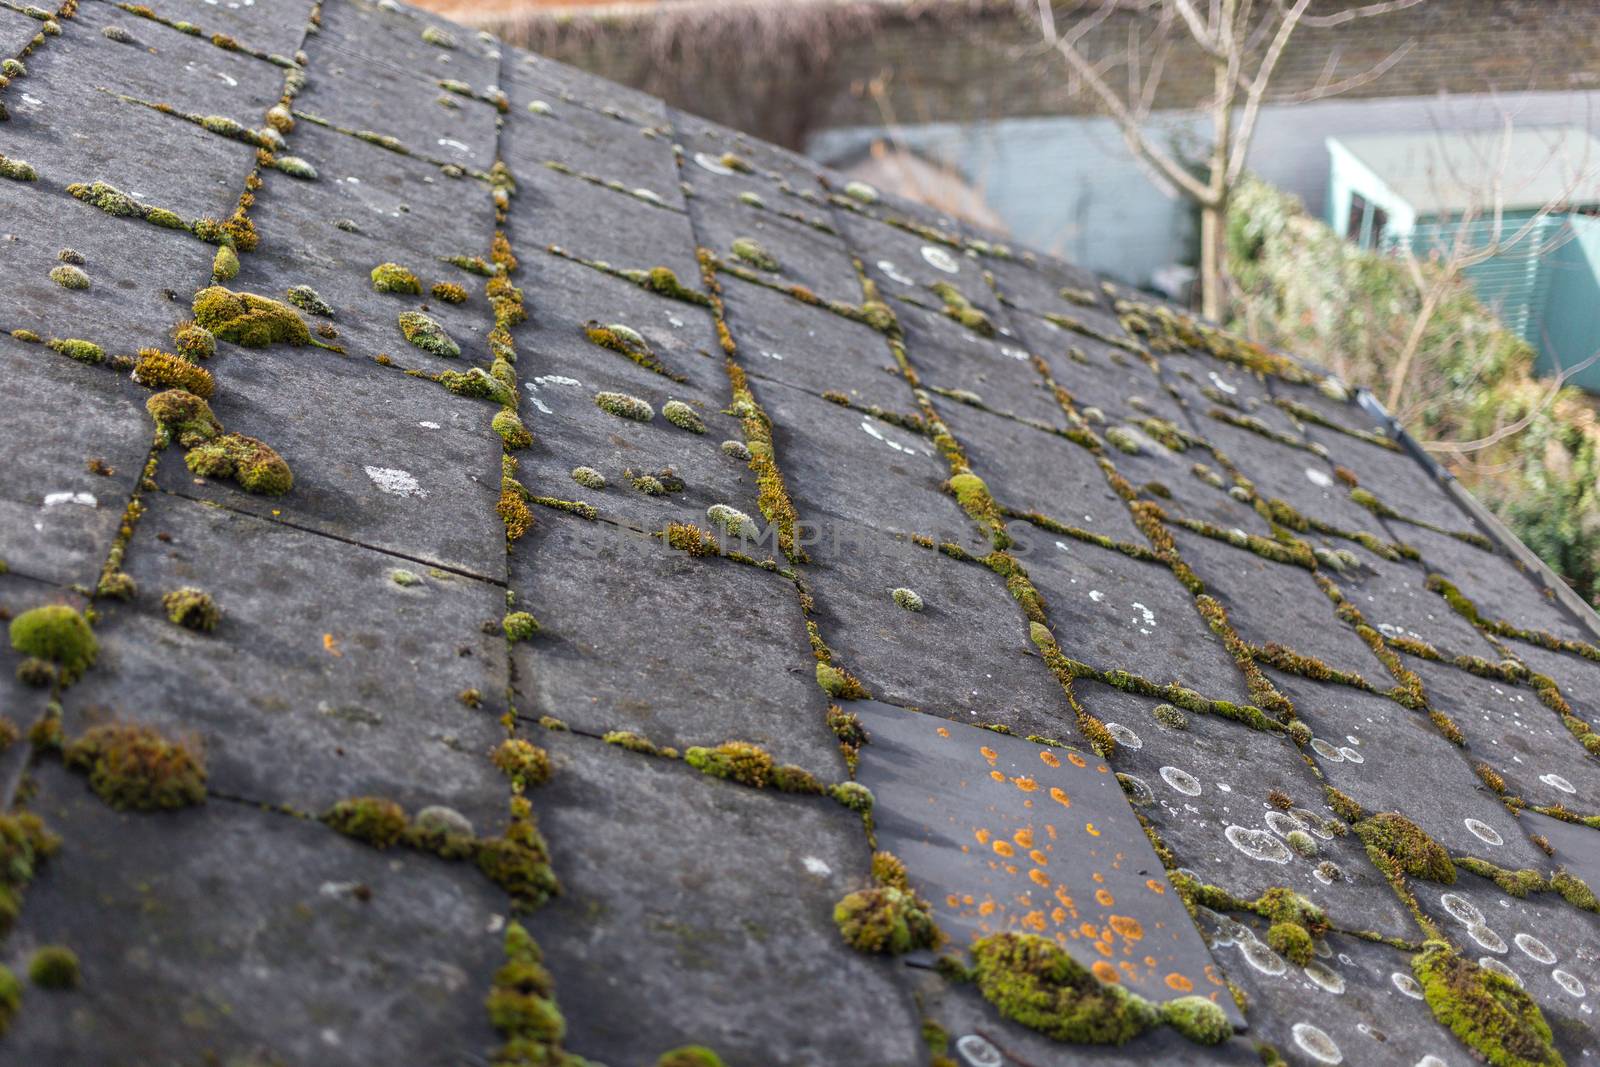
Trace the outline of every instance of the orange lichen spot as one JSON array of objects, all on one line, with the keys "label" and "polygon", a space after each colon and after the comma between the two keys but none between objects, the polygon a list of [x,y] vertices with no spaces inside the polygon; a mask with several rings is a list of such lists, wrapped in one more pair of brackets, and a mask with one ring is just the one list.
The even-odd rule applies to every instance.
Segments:
[{"label": "orange lichen spot", "polygon": [[1112,915],[1107,918],[1108,925],[1120,935],[1131,941],[1137,941],[1142,939],[1144,935],[1142,924],[1135,918],[1128,916]]},{"label": "orange lichen spot", "polygon": [[1205,975],[1208,981],[1213,985],[1222,986],[1226,984],[1224,979],[1220,975],[1213,964],[1207,964],[1204,970]]},{"label": "orange lichen spot", "polygon": [[[1018,873],[1019,867],[1014,864],[1007,864],[1002,868],[1009,874],[1014,875]],[[1026,903],[1025,899],[1022,903]]]},{"label": "orange lichen spot", "polygon": [[1078,933],[1087,938],[1092,939],[1099,939],[1100,935],[1100,928],[1095,924],[1087,921],[1083,921],[1078,928]]},{"label": "orange lichen spot", "polygon": [[1046,831],[1048,836],[1052,841],[1056,839],[1057,832],[1053,824],[1046,823]]},{"label": "orange lichen spot", "polygon": [[1096,826],[1091,822],[1085,823],[1085,831],[1090,835],[1096,837],[1100,836],[1100,832]]},{"label": "orange lichen spot", "polygon": [[1109,769],[1108,765],[1102,763],[1095,768],[1097,772],[1102,774],[1109,773]]},{"label": "orange lichen spot", "polygon": [[952,893],[947,896],[947,906],[952,909],[958,908],[960,904],[960,900],[957,895]]},{"label": "orange lichen spot", "polygon": [[1021,925],[1037,933],[1042,933],[1047,926],[1044,914],[1040,911],[1035,910],[1027,913],[1020,920]]},{"label": "orange lichen spot", "polygon": [[1062,765],[1059,757],[1049,750],[1042,750],[1039,755],[1041,760],[1047,765],[1053,768],[1058,768]]},{"label": "orange lichen spot", "polygon": [[1068,760],[1075,766],[1079,768],[1083,768],[1087,766],[1087,762],[1082,757],[1075,753],[1069,752],[1067,755]]},{"label": "orange lichen spot", "polygon": [[1019,846],[1025,849],[1031,849],[1034,843],[1033,836],[1033,831],[1031,827],[1025,827],[1015,832],[1012,839]]},{"label": "orange lichen spot", "polygon": [[936,731],[939,736],[947,738],[950,736],[950,732],[947,727],[939,726]]},{"label": "orange lichen spot", "polygon": [[1007,779],[1004,773],[996,769],[997,770],[991,770],[990,775],[993,780],[997,782],[1003,782]]},{"label": "orange lichen spot", "polygon": [[1062,925],[1068,920],[1068,914],[1064,908],[1057,906],[1052,910],[1051,915],[1052,922],[1057,925]]},{"label": "orange lichen spot", "polygon": [[986,829],[980,828],[975,831],[975,838],[980,845],[988,845],[990,838],[990,832]]},{"label": "orange lichen spot", "polygon": [[1043,887],[1048,888],[1051,883],[1049,876],[1043,871],[1037,868],[1035,868],[1029,871],[1028,877],[1035,883]]},{"label": "orange lichen spot", "polygon": [[992,842],[992,847],[995,853],[1001,856],[1009,858],[1015,854],[1015,849],[1010,842],[1002,839],[997,839]]},{"label": "orange lichen spot", "polygon": [[1073,908],[1075,905],[1068,891],[1064,885],[1058,885],[1055,891],[1055,896],[1062,904],[1068,908]]},{"label": "orange lichen spot", "polygon": [[997,760],[999,754],[987,746],[981,746],[979,752],[992,766]]},{"label": "orange lichen spot", "polygon": [[1034,792],[1039,788],[1036,780],[1029,776],[1018,776],[1011,779],[1012,783],[1020,790],[1024,792]]},{"label": "orange lichen spot", "polygon": [[1038,849],[1032,849],[1029,853],[1030,858],[1036,865],[1044,866],[1048,866],[1048,857],[1044,852]]},{"label": "orange lichen spot", "polygon": [[1113,895],[1107,889],[1102,888],[1095,890],[1095,900],[1103,907],[1109,907],[1114,905],[1115,899]]},{"label": "orange lichen spot", "polygon": [[1166,889],[1165,885],[1156,879],[1152,878],[1147,880],[1146,884],[1147,888],[1158,895],[1164,895]]},{"label": "orange lichen spot", "polygon": [[1111,944],[1105,941],[1097,941],[1093,943],[1093,948],[1103,956],[1109,958],[1114,955],[1114,950]]},{"label": "orange lichen spot", "polygon": [[1098,871],[1092,873],[1092,879],[1097,883],[1103,884],[1105,880],[1103,873]]},{"label": "orange lichen spot", "polygon": [[996,906],[992,900],[986,900],[979,905],[978,910],[979,915],[983,917],[987,917],[993,914]]},{"label": "orange lichen spot", "polygon": [[1103,960],[1096,960],[1091,967],[1091,971],[1100,982],[1108,984],[1120,984],[1121,977],[1116,968],[1112,965]]},{"label": "orange lichen spot", "polygon": [[322,640],[324,649],[330,654],[336,657],[342,657],[342,651],[339,649],[337,640],[332,633],[324,633]]},{"label": "orange lichen spot", "polygon": [[1165,984],[1175,991],[1186,993],[1191,992],[1194,987],[1192,980],[1177,972],[1171,972],[1165,976]]},{"label": "orange lichen spot", "polygon": [[1157,964],[1157,959],[1153,956],[1146,955],[1143,959],[1145,966],[1154,968]]},{"label": "orange lichen spot", "polygon": [[1051,798],[1065,807],[1071,807],[1071,801],[1064,791],[1058,787],[1052,787],[1049,791]]}]

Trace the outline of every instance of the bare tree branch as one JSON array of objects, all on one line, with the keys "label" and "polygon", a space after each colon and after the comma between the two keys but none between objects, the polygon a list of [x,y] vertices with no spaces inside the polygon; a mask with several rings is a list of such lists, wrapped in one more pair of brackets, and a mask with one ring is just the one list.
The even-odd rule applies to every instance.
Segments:
[{"label": "bare tree branch", "polygon": [[1331,28],[1355,20],[1387,14],[1417,6],[1425,0],[1385,0],[1385,1],[1342,10],[1328,15],[1308,16],[1303,20],[1306,26],[1317,28]]},{"label": "bare tree branch", "polygon": [[1274,104],[1291,104],[1312,102],[1362,87],[1380,78],[1416,47],[1416,39],[1409,39],[1367,70],[1334,82],[1319,83],[1315,88],[1296,92],[1274,94],[1268,98],[1268,102]]}]

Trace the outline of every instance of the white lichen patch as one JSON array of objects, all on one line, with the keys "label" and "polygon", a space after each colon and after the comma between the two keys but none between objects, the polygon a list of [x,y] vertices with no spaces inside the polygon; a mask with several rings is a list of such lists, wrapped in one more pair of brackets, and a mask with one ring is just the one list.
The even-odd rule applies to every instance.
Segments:
[{"label": "white lichen patch", "polygon": [[1104,724],[1107,730],[1121,748],[1125,748],[1131,751],[1136,751],[1142,748],[1142,740],[1134,730],[1122,724],[1108,721]]},{"label": "white lichen patch", "polygon": [[1240,826],[1234,823],[1225,829],[1224,836],[1237,850],[1256,860],[1278,864],[1286,864],[1293,858],[1293,852],[1280,838],[1265,830]]},{"label": "white lichen patch", "polygon": [[1326,471],[1307,467],[1304,472],[1307,480],[1319,488],[1326,489],[1331,488],[1334,484],[1334,480]]},{"label": "white lichen patch", "polygon": [[863,419],[860,428],[872,438],[885,444],[894,450],[909,455],[919,455],[917,450],[902,444],[888,437],[876,428],[871,421]]},{"label": "white lichen patch", "polygon": [[1569,995],[1580,998],[1586,996],[1586,988],[1583,982],[1573,975],[1563,969],[1556,969],[1551,972],[1551,978]]},{"label": "white lichen patch", "polygon": [[1557,773],[1548,773],[1540,776],[1539,780],[1543,783],[1568,794],[1574,794],[1578,791],[1567,779]]},{"label": "white lichen patch", "polygon": [[827,876],[832,873],[831,868],[824,860],[814,856],[807,855],[802,858],[802,863],[808,873],[818,876]]},{"label": "white lichen patch", "polygon": [[1334,994],[1340,994],[1344,991],[1346,983],[1342,975],[1319,961],[1313,961],[1305,966],[1303,970],[1306,976],[1311,982],[1327,992]]},{"label": "white lichen patch", "polygon": [[933,268],[947,274],[957,274],[960,270],[960,264],[956,257],[942,247],[931,245],[923,245],[920,251],[923,259]]},{"label": "white lichen patch", "polygon": [[427,494],[415,477],[409,472],[401,469],[364,466],[365,472],[374,485],[382,492],[401,497],[425,497]]},{"label": "white lichen patch", "polygon": [[46,494],[43,500],[43,507],[48,508],[71,504],[93,508],[98,506],[97,498],[91,493],[80,491],[60,491]]},{"label": "white lichen patch", "polygon": [[1413,975],[1403,972],[1396,971],[1391,974],[1391,981],[1397,991],[1409,998],[1417,1000],[1424,1000],[1424,994],[1420,985]]},{"label": "white lichen patch", "polygon": [[1443,893],[1439,899],[1440,906],[1449,914],[1458,921],[1468,926],[1485,924],[1485,917],[1481,911],[1467,899],[1456,893]]},{"label": "white lichen patch", "polygon": [[1521,951],[1537,962],[1546,965],[1551,965],[1557,962],[1556,954],[1543,941],[1527,933],[1519,933],[1514,936],[1513,941]]},{"label": "white lichen patch", "polygon": [[1463,822],[1466,828],[1476,837],[1488,844],[1498,846],[1504,843],[1502,836],[1494,829],[1481,821],[1474,818],[1465,818]]},{"label": "white lichen patch", "polygon": [[695,163],[705,171],[719,176],[730,177],[734,175],[735,171],[721,162],[718,158],[703,152],[696,152],[693,158]]},{"label": "white lichen patch", "polygon": [[1338,1046],[1327,1033],[1315,1025],[1304,1022],[1298,1022],[1292,1027],[1291,1032],[1295,1043],[1308,1057],[1321,1064],[1336,1065],[1343,1062],[1343,1055]]},{"label": "white lichen patch", "polygon": [[890,259],[877,260],[877,267],[891,280],[901,285],[910,286],[915,284],[915,280],[902,273]]},{"label": "white lichen patch", "polygon": [[1201,783],[1190,773],[1174,766],[1168,766],[1160,767],[1159,773],[1162,778],[1172,789],[1186,796],[1200,796],[1203,790]]}]

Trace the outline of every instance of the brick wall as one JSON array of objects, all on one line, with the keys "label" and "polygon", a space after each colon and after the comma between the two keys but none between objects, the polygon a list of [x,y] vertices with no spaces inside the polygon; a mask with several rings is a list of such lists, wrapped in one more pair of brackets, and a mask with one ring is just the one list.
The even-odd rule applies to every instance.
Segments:
[{"label": "brick wall", "polygon": [[[1058,56],[1041,55],[1008,6],[982,1],[904,5],[875,2],[790,2],[756,7],[666,3],[640,15],[537,16],[483,22],[513,42],[662,96],[682,108],[793,146],[814,130],[834,126],[882,124],[887,112],[900,123],[1095,112],[1093,101],[1077,91]],[[1282,59],[1274,92],[1294,92],[1365,70],[1406,41],[1417,42],[1411,52],[1378,80],[1352,90],[1350,96],[1387,97],[1471,92],[1576,89],[1600,86],[1600,3],[1581,0],[1428,0],[1416,8],[1332,28],[1300,28]],[[1155,107],[1189,107],[1210,93],[1212,74],[1193,46],[1172,51]],[[1138,16],[1119,12],[1085,38],[1084,49],[1094,56],[1125,46]],[[1062,26],[1095,3],[1059,4]],[[881,79],[880,97],[865,90],[872,80]]]}]

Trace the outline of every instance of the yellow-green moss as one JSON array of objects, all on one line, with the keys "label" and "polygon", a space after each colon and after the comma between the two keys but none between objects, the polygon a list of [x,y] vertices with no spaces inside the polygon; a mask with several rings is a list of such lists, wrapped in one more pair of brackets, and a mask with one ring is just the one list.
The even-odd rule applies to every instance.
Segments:
[{"label": "yellow-green moss", "polygon": [[491,420],[492,429],[500,436],[506,449],[511,450],[525,449],[533,444],[533,438],[531,432],[527,430],[519,415],[511,408],[502,408]]},{"label": "yellow-green moss", "polygon": [[1371,816],[1355,824],[1354,829],[1368,849],[1390,859],[1407,875],[1443,884],[1453,884],[1456,879],[1455,867],[1447,851],[1412,821],[1396,812],[1383,812]]},{"label": "yellow-green moss", "polygon": [[176,388],[185,390],[203,399],[209,398],[214,392],[214,377],[203,368],[178,356],[152,348],[140,349],[132,374],[133,380],[148,388],[162,390]]},{"label": "yellow-green moss", "polygon": [[559,891],[559,883],[549,863],[548,847],[535,822],[531,806],[525,797],[517,796],[511,799],[511,821],[504,835],[480,840],[475,860],[480,870],[509,894],[517,908],[526,909],[537,907]]},{"label": "yellow-green moss", "polygon": [[519,738],[507,738],[497,747],[492,756],[493,765],[520,787],[531,787],[543,784],[551,778],[552,770],[550,758],[546,750]]},{"label": "yellow-green moss", "polygon": [[222,613],[211,596],[202,590],[186,586],[166,593],[162,599],[162,605],[172,623],[193,630],[207,632],[213,631],[221,619]]},{"label": "yellow-green moss", "polygon": [[47,945],[36,949],[29,961],[28,973],[30,981],[41,988],[56,990],[66,990],[76,988],[80,979],[80,965],[77,955],[68,947],[57,945]]},{"label": "yellow-green moss", "polygon": [[528,612],[518,611],[506,614],[502,621],[502,627],[506,637],[513,642],[529,640],[540,631],[541,627],[536,618]]},{"label": "yellow-green moss", "polygon": [[778,260],[757,241],[747,237],[739,237],[732,242],[731,249],[735,257],[760,270],[776,273],[782,270]]},{"label": "yellow-green moss", "polygon": [[724,1061],[712,1049],[698,1045],[690,1045],[672,1049],[658,1057],[654,1067],[724,1067]]},{"label": "yellow-green moss", "polygon": [[375,266],[370,273],[373,288],[379,292],[412,295],[420,295],[422,291],[421,283],[412,271],[396,263],[388,262]]},{"label": "yellow-green moss", "polygon": [[246,491],[263,495],[277,496],[287,493],[293,486],[293,475],[288,465],[271,446],[255,438],[233,433],[227,433],[189,449],[185,457],[186,466],[196,475],[208,478],[231,477]]},{"label": "yellow-green moss", "polygon": [[310,334],[305,322],[294,308],[275,300],[249,293],[235,292],[220,286],[212,286],[195,293],[192,308],[195,322],[211,332],[216,338],[247,347],[262,347],[277,343],[300,345],[310,343]]},{"label": "yellow-green moss", "polygon": [[96,660],[99,648],[97,639],[83,615],[72,606],[61,604],[48,604],[25,611],[13,618],[9,626],[9,635],[12,648],[23,656],[50,664],[62,682],[70,684],[82,675]]},{"label": "yellow-green moss", "polygon": [[729,741],[712,748],[694,746],[686,750],[684,757],[686,762],[708,776],[735,781],[751,787],[762,788],[768,784],[774,769],[774,762],[769,754],[758,746],[744,742]]},{"label": "yellow-green moss", "polygon": [[67,767],[88,773],[90,787],[109,805],[118,809],[151,810],[176,809],[204,802],[206,773],[201,757],[186,744],[168,739],[152,726],[118,723],[92,727],[66,747],[64,754]]},{"label": "yellow-green moss", "polygon": [[431,295],[436,299],[449,304],[462,304],[468,299],[468,291],[463,287],[454,283],[441,281],[434,284],[430,290]]},{"label": "yellow-green moss", "polygon": [[1037,935],[1002,932],[983,936],[971,944],[972,976],[981,994],[1004,1016],[1058,1041],[1077,1044],[1123,1044],[1157,1024],[1160,1012],[1147,1001],[1117,984],[1103,984],[1052,940]]},{"label": "yellow-green moss", "polygon": [[1197,995],[1190,995],[1163,1002],[1160,1007],[1162,1021],[1171,1026],[1190,1041],[1207,1046],[1219,1044],[1233,1035],[1233,1027],[1222,1007],[1205,997]]},{"label": "yellow-green moss", "polygon": [[459,346],[447,333],[441,324],[427,314],[417,311],[406,311],[399,314],[398,323],[403,336],[412,345],[433,355],[445,358],[459,357],[461,351]]},{"label": "yellow-green moss", "polygon": [[215,354],[216,340],[211,331],[191,321],[186,321],[174,329],[174,342],[179,356],[192,363],[209,358]]},{"label": "yellow-green moss", "polygon": [[63,288],[71,290],[85,290],[91,288],[91,281],[89,275],[79,267],[68,264],[63,264],[49,270],[49,278]]},{"label": "yellow-green moss", "polygon": [[325,317],[332,317],[335,313],[334,308],[314,289],[307,285],[296,285],[288,288],[285,294],[288,302],[303,311]]},{"label": "yellow-green moss", "polygon": [[698,412],[687,403],[676,399],[667,401],[663,406],[662,415],[667,421],[680,428],[696,434],[705,434],[706,428]]},{"label": "yellow-green moss", "polygon": [[175,389],[153,395],[146,402],[146,409],[156,422],[160,445],[164,447],[174,441],[187,448],[214,439],[222,433],[222,428],[204,399],[185,390]]},{"label": "yellow-green moss", "polygon": [[1536,1002],[1516,983],[1459,955],[1451,946],[1435,940],[1412,958],[1412,970],[1422,987],[1424,998],[1435,1017],[1481,1058],[1495,1067],[1558,1067],[1564,1062],[1553,1042],[1553,1035]]},{"label": "yellow-green moss", "polygon": [[103,363],[106,354],[100,345],[86,340],[70,338],[66,339],[51,338],[45,342],[47,347],[78,362],[93,365]]},{"label": "yellow-green moss", "polygon": [[837,903],[833,912],[833,919],[845,942],[858,951],[896,955],[920,949],[935,949],[944,939],[933,919],[929,903],[909,889],[885,885],[876,886],[850,893]]},{"label": "yellow-green moss", "polygon": [[21,1008],[23,988],[22,984],[11,970],[0,963],[0,1035],[5,1034]]},{"label": "yellow-green moss", "polygon": [[613,416],[648,423],[654,416],[655,412],[649,403],[639,398],[620,392],[603,391],[595,394],[594,400],[597,407]]},{"label": "yellow-green moss", "polygon": [[409,819],[400,804],[385,798],[367,796],[338,801],[322,815],[322,821],[337,832],[380,849],[385,849],[399,842],[409,825]]}]

